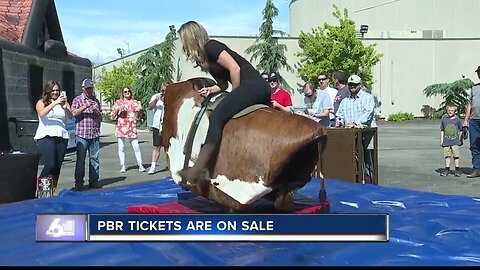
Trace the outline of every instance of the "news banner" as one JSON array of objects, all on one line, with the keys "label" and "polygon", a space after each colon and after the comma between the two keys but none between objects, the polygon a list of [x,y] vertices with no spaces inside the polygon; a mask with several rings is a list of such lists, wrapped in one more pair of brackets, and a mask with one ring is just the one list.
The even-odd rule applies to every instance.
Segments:
[{"label": "news banner", "polygon": [[36,214],[36,241],[42,242],[105,241],[113,242],[120,241],[152,241],[163,242],[186,241],[235,241],[268,242],[272,241],[293,242],[349,241],[370,242],[389,242],[389,214],[383,214],[251,214]]}]

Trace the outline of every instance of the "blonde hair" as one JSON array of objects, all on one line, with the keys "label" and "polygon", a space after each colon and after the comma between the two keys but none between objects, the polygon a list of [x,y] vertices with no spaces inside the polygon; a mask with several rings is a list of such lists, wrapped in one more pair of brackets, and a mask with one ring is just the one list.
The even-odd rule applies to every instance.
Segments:
[{"label": "blonde hair", "polygon": [[205,51],[204,46],[209,39],[207,31],[198,23],[194,21],[190,21],[183,24],[178,31],[181,40],[183,45],[183,51],[186,55],[188,60],[194,62],[196,65],[201,67],[202,71],[208,71],[209,66],[207,58]]},{"label": "blonde hair", "polygon": [[451,104],[449,105],[446,106],[447,111],[449,108],[455,110],[455,112],[456,112],[458,108],[456,107],[458,106],[454,105]]}]

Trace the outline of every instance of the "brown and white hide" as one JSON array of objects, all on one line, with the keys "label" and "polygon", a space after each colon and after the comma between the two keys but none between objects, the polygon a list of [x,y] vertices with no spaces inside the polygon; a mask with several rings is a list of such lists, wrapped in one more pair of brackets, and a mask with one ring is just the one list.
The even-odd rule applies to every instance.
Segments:
[{"label": "brown and white hide", "polygon": [[[249,205],[263,197],[275,198],[278,194],[285,194],[303,187],[310,179],[311,174],[318,160],[318,142],[320,137],[325,136],[325,132],[322,126],[309,118],[290,113],[281,112],[270,108],[262,108],[239,118],[229,120],[224,128],[222,140],[216,158],[212,158],[208,167],[210,174],[205,181],[198,185],[194,186],[187,184],[188,189],[198,194],[235,210],[246,210]],[[197,91],[202,87],[198,78],[169,85],[165,93],[165,111],[162,129],[162,134],[170,170],[173,179],[178,185],[182,182],[178,172],[183,170],[187,137],[191,126],[203,100]],[[209,121],[206,114],[201,120],[195,137],[189,166],[193,166],[207,133]]]}]

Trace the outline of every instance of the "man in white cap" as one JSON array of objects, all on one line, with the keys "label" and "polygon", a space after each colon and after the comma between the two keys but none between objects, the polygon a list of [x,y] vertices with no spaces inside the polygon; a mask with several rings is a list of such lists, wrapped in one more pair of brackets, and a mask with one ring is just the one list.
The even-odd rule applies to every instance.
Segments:
[{"label": "man in white cap", "polygon": [[372,95],[362,90],[361,79],[358,75],[352,75],[348,78],[347,83],[350,93],[350,94],[342,100],[336,113],[336,127],[355,125],[353,126],[365,125],[369,127],[376,127],[376,124],[374,114],[375,103]]},{"label": "man in white cap", "polygon": [[[350,94],[342,100],[336,113],[336,127],[347,126],[345,127],[359,126],[376,127],[375,117],[374,112],[375,104],[373,96],[360,88],[362,88],[362,83],[361,78],[357,75],[352,75],[348,78],[347,83],[350,93]],[[372,143],[373,132],[363,132],[362,137],[364,149],[365,182],[371,183],[374,178],[373,149],[373,141]]]},{"label": "man in white cap", "polygon": [[72,103],[72,113],[76,120],[76,152],[77,154],[75,172],[75,187],[71,190],[82,191],[84,186],[85,166],[85,161],[87,150],[89,153],[89,184],[90,188],[101,188],[101,186],[98,182],[99,178],[99,154],[100,144],[99,140],[100,134],[100,126],[102,119],[102,112],[100,102],[95,96],[93,83],[91,79],[85,79],[82,83],[82,88],[83,92],[79,96],[75,97]]}]

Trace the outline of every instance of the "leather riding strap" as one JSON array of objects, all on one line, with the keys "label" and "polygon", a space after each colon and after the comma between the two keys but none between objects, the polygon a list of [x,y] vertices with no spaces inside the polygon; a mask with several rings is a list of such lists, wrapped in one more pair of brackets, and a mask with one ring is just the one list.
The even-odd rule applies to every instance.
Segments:
[{"label": "leather riding strap", "polygon": [[[186,144],[184,164],[183,169],[184,169],[188,168],[189,160],[190,160],[193,146],[194,138],[202,117],[205,113],[207,109],[207,106],[210,100],[213,95],[210,95],[205,98],[201,105],[201,108],[197,113],[191,126],[188,134]],[[206,80],[202,80],[202,89],[207,84],[212,82],[207,80]]]}]

